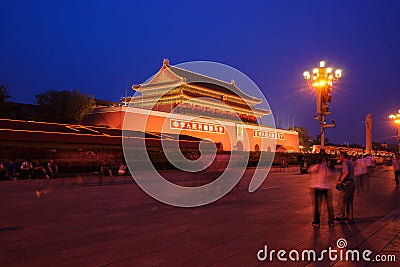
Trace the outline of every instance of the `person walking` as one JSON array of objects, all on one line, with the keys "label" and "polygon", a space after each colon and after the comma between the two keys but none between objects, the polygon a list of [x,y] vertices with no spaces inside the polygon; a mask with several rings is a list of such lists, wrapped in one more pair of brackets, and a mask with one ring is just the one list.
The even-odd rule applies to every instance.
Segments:
[{"label": "person walking", "polygon": [[396,153],[396,154],[392,161],[393,162],[395,178],[396,185],[399,186],[400,167],[400,153]]},{"label": "person walking", "polygon": [[353,221],[353,204],[355,188],[354,177],[354,167],[350,160],[348,155],[344,152],[341,152],[339,159],[342,164],[342,169],[341,174],[337,183],[337,187],[338,185],[342,189],[339,194],[338,204],[339,208],[339,215],[334,219],[339,220],[348,220]]},{"label": "person walking", "polygon": [[330,179],[330,171],[326,163],[326,158],[321,156],[318,160],[316,164],[310,166],[309,170],[311,177],[310,183],[313,208],[314,219],[312,223],[313,226],[318,227],[320,226],[321,204],[325,198],[325,201],[327,206],[328,218],[328,225],[334,225],[334,211],[332,203],[332,182]]}]

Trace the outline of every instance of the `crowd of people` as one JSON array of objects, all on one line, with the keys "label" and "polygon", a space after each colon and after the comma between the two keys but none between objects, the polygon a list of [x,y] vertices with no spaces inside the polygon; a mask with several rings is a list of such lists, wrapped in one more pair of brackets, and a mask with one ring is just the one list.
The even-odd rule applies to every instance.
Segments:
[{"label": "crowd of people", "polygon": [[[54,159],[50,159],[47,163],[43,164],[40,160],[36,159],[37,160],[26,159],[21,163],[17,165],[16,160],[12,159],[7,161],[0,161],[0,179],[7,180],[27,179],[44,178],[48,179],[52,178],[56,178],[59,171],[58,165]],[[102,176],[118,176],[129,175],[129,169],[124,161],[118,162],[120,163],[113,164],[105,160],[100,163],[99,174]]]},{"label": "crowd of people", "polygon": [[[328,225],[333,225],[335,220],[344,220],[353,221],[353,202],[356,189],[361,190],[369,188],[369,178],[375,167],[375,162],[371,155],[350,158],[346,153],[342,152],[339,157],[339,162],[341,165],[341,171],[340,175],[336,176],[329,159],[326,155],[322,154],[318,158],[316,163],[311,165],[308,170],[311,176],[310,186],[312,198],[314,219],[312,225],[316,227],[320,226],[321,209],[322,201],[326,203],[328,215]],[[396,185],[399,186],[400,164],[400,154],[396,154],[394,158],[391,160],[390,165],[393,165]],[[338,212],[336,217],[334,214],[334,210],[332,202],[332,180],[336,182],[335,189],[339,190],[338,203]],[[335,181],[335,176],[338,177]]]},{"label": "crowd of people", "polygon": [[16,164],[15,160],[13,159],[4,162],[0,161],[0,178],[5,179],[13,180],[20,179],[24,179],[39,178],[44,177],[47,179],[54,178],[58,173],[58,166],[53,159],[49,160],[46,164],[42,164],[40,160],[37,159],[33,161],[29,159],[23,161],[20,166]]},{"label": "crowd of people", "polygon": [[120,176],[129,175],[129,170],[125,162],[123,161],[122,161],[118,164],[112,164],[107,161],[102,161],[101,164],[100,168],[100,172],[99,174],[103,176]]},{"label": "crowd of people", "polygon": [[[333,225],[335,220],[342,220],[353,221],[353,202],[356,189],[360,191],[369,189],[369,177],[373,171],[376,165],[376,159],[369,155],[348,157],[350,156],[343,152],[339,156],[339,162],[341,165],[341,172],[338,176],[335,171],[335,164],[332,164],[332,159],[325,154],[320,154],[315,158],[313,163],[308,166],[306,158],[301,158],[302,165],[300,167],[301,172],[306,165],[311,178],[310,183],[313,207],[313,219],[312,224],[316,227],[320,227],[321,209],[322,203],[325,202],[328,215],[328,225]],[[57,164],[54,159],[50,159],[45,165],[37,159],[33,161],[29,159],[24,160],[21,164],[16,164],[15,160],[12,159],[8,161],[0,161],[0,178],[9,180],[43,178],[49,179],[57,176],[59,169]],[[99,172],[100,181],[102,182],[102,176],[118,176],[129,175],[129,169],[124,161],[113,164],[105,160],[101,162]],[[399,187],[400,169],[400,153],[398,153],[386,164],[393,166],[395,183]],[[338,203],[338,210],[335,217],[332,201],[332,188],[334,184],[339,193],[337,201]]]}]

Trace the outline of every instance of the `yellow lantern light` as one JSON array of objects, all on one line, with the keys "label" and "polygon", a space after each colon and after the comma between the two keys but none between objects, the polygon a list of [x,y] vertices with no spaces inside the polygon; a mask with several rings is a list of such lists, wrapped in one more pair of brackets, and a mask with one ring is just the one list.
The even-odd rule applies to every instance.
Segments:
[{"label": "yellow lantern light", "polygon": [[[329,124],[326,123],[326,116],[330,114],[329,104],[332,98],[331,94],[333,83],[338,81],[342,74],[341,70],[336,68],[335,72],[332,67],[326,67],[326,63],[323,59],[319,63],[319,68],[312,68],[312,73],[310,76],[310,72],[306,71],[303,74],[304,77],[308,84],[316,90],[316,109],[317,115],[313,116],[320,123],[321,131],[320,137],[321,143],[320,151],[324,151],[324,133],[325,129],[331,127],[335,127],[335,123]],[[311,75],[312,75],[312,79],[310,79]]]}]

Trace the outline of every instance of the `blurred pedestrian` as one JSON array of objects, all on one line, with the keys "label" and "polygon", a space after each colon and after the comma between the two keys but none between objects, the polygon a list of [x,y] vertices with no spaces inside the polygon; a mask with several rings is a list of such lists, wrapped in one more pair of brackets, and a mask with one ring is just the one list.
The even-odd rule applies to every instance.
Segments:
[{"label": "blurred pedestrian", "polygon": [[310,183],[313,208],[314,219],[312,223],[313,226],[318,227],[320,226],[321,203],[325,200],[327,206],[328,218],[328,225],[333,225],[334,221],[334,211],[332,203],[332,182],[330,178],[332,177],[329,169],[327,165],[327,159],[321,155],[316,164],[310,166],[309,170],[311,178]]},{"label": "blurred pedestrian", "polygon": [[100,168],[99,177],[99,184],[102,184],[103,182],[103,176],[108,175],[111,177],[113,177],[112,170],[111,171],[111,166],[108,161],[102,161]]},{"label": "blurred pedestrian", "polygon": [[399,186],[399,182],[400,168],[400,153],[396,153],[396,154],[392,161],[393,162],[395,178],[396,185]]},{"label": "blurred pedestrian", "polygon": [[364,189],[369,189],[369,178],[367,177],[367,173],[368,173],[365,159],[361,156],[359,156],[354,162],[354,172],[356,187],[356,191],[364,191]]},{"label": "blurred pedestrian", "polygon": [[36,193],[37,198],[40,198],[42,195],[47,194],[52,191],[51,190],[51,189],[48,185],[46,188],[40,189],[35,190],[35,195]]},{"label": "blurred pedestrian", "polygon": [[128,169],[125,163],[124,162],[120,162],[120,164],[118,170],[118,175],[123,176],[123,175],[127,175],[127,171]]},{"label": "blurred pedestrian", "polygon": [[0,161],[0,178],[3,179],[7,178],[8,174],[8,173],[3,162]]},{"label": "blurred pedestrian", "polygon": [[364,158],[367,169],[367,175],[371,175],[373,172],[375,165],[373,158],[370,154],[366,154]]},{"label": "blurred pedestrian", "polygon": [[306,174],[307,172],[308,166],[306,157],[303,155],[302,154],[298,155],[298,158],[297,158],[300,165],[300,174]]},{"label": "blurred pedestrian", "polygon": [[102,175],[106,175],[113,176],[111,168],[111,166],[108,161],[102,161],[100,169],[100,174]]},{"label": "blurred pedestrian", "polygon": [[50,176],[54,178],[58,173],[58,166],[54,160],[55,159],[50,159],[50,160],[47,165],[47,168]]},{"label": "blurred pedestrian", "polygon": [[342,189],[339,194],[338,204],[339,208],[339,215],[334,219],[341,220],[353,220],[353,204],[355,188],[354,177],[354,167],[350,160],[348,155],[344,152],[341,152],[339,159],[342,164],[342,169],[341,174],[337,183],[338,186]]}]

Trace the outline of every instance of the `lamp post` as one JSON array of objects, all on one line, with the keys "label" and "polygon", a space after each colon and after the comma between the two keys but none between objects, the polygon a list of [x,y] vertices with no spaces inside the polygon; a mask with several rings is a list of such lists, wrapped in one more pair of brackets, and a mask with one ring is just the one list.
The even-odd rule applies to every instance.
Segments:
[{"label": "lamp post", "polygon": [[320,138],[321,140],[320,151],[323,152],[325,151],[324,134],[325,128],[335,127],[337,122],[333,119],[331,124],[326,124],[326,116],[331,113],[329,108],[329,104],[332,99],[331,92],[334,82],[336,82],[341,78],[342,74],[341,70],[339,69],[334,70],[332,67],[326,67],[325,61],[320,61],[319,68],[314,68],[311,74],[309,71],[305,71],[303,75],[308,84],[310,84],[316,91],[316,114],[314,117],[320,124]]},{"label": "lamp post", "polygon": [[393,124],[397,125],[398,134],[397,138],[398,136],[398,150],[400,154],[400,111],[399,109],[397,114],[392,114],[388,117],[395,123]]}]

